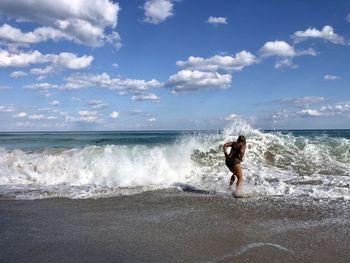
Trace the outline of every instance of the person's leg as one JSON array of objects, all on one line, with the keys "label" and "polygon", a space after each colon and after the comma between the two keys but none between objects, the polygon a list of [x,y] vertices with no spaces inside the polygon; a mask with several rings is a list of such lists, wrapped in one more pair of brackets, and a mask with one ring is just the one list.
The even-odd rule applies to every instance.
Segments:
[{"label": "person's leg", "polygon": [[227,165],[227,168],[232,172],[232,176],[231,176],[228,189],[230,190],[233,183],[234,183],[235,179],[235,171],[233,167],[234,166],[230,167]]},{"label": "person's leg", "polygon": [[233,183],[234,183],[236,178],[234,173],[233,173],[230,179],[229,187],[230,186],[231,187]]},{"label": "person's leg", "polygon": [[241,164],[237,164],[233,167],[234,173],[235,174],[237,178],[236,189],[236,194],[238,195],[240,194],[243,182],[243,173],[242,169]]}]

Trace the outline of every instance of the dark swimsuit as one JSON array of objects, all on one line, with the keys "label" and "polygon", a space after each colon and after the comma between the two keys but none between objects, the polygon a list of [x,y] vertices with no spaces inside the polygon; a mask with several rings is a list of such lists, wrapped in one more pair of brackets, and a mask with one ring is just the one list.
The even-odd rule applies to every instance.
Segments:
[{"label": "dark swimsuit", "polygon": [[237,158],[231,158],[227,157],[225,161],[226,166],[229,167],[233,167],[238,164],[240,164],[240,160]]},{"label": "dark swimsuit", "polygon": [[236,165],[241,163],[241,160],[237,157],[233,157],[233,158],[229,156],[239,156],[239,146],[238,148],[233,145],[231,149],[230,153],[226,158],[225,163],[227,167],[234,167]]}]

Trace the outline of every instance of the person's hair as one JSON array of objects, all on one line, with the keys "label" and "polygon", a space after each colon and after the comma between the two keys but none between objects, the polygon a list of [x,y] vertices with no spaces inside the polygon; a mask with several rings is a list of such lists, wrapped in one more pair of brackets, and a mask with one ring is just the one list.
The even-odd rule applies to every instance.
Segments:
[{"label": "person's hair", "polygon": [[244,144],[245,145],[246,144],[246,140],[245,136],[241,135],[240,135],[237,140],[237,142],[240,142]]}]

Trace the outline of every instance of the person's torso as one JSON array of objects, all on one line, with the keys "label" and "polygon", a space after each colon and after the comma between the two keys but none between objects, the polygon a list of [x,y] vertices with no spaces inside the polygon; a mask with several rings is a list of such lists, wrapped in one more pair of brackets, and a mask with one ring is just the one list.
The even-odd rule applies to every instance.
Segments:
[{"label": "person's torso", "polygon": [[235,141],[232,145],[230,152],[228,156],[228,157],[232,159],[237,158],[239,158],[240,150],[240,143],[236,142]]}]

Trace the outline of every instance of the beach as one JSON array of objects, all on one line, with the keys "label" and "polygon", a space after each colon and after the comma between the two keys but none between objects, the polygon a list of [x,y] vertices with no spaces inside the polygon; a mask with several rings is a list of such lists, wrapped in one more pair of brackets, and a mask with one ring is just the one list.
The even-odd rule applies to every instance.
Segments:
[{"label": "beach", "polygon": [[309,198],[255,197],[244,199],[235,199],[227,195],[223,196],[171,190],[159,190],[134,195],[95,199],[72,199],[60,198],[36,200],[0,200],[0,227],[1,231],[0,252],[0,262],[345,262],[349,262],[350,258],[350,202],[345,200],[326,200]]},{"label": "beach", "polygon": [[[325,262],[350,263],[350,165],[349,158],[350,130],[285,131],[281,132],[257,130],[242,122],[219,131],[88,132],[38,133],[1,133],[0,139],[0,262],[85,262],[283,262]],[[222,146],[224,142],[236,140],[238,134],[245,134],[248,140],[246,153],[242,166],[245,179],[243,190],[250,198],[238,199],[231,197],[235,187],[228,191],[228,181],[231,175],[225,164]]]}]

